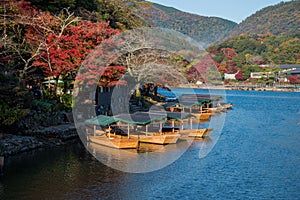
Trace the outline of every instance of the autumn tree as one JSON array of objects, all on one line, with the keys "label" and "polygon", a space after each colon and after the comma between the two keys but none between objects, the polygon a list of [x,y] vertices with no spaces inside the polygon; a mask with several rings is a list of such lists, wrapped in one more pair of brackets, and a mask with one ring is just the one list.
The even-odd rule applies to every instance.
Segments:
[{"label": "autumn tree", "polygon": [[288,78],[288,79],[291,84],[299,84],[300,83],[300,79],[298,75],[293,75]]},{"label": "autumn tree", "polygon": [[[49,34],[45,41],[46,41],[45,45],[40,54],[33,63],[33,66],[37,67],[41,67],[47,76],[53,76],[57,81],[61,75],[63,80],[71,73],[76,71],[83,61],[88,54],[99,44],[104,40],[119,32],[111,28],[108,24],[109,23],[101,22],[94,23],[90,22],[80,22],[77,24],[71,25],[65,28],[61,34],[57,35],[53,34]],[[30,36],[32,33],[28,34],[28,38],[32,38]]]},{"label": "autumn tree", "polygon": [[239,69],[235,76],[236,80],[241,81],[245,80],[244,76],[243,78],[243,73],[242,69]]}]

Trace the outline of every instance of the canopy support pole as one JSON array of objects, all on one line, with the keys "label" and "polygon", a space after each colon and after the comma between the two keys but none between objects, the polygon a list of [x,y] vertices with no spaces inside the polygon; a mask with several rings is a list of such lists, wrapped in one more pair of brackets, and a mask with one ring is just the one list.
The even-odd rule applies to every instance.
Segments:
[{"label": "canopy support pole", "polygon": [[172,133],[174,133],[175,120],[172,120]]},{"label": "canopy support pole", "polygon": [[128,138],[129,140],[130,130],[130,125],[128,123],[128,128],[127,132]]},{"label": "canopy support pole", "polygon": [[146,136],[148,136],[148,125],[146,125]]},{"label": "canopy support pole", "polygon": [[96,136],[96,125],[94,125],[94,136]]},{"label": "canopy support pole", "polygon": [[190,117],[190,128],[192,131],[192,119]]},{"label": "canopy support pole", "polygon": [[109,140],[110,138],[111,130],[110,125],[108,129],[109,133],[108,131],[109,136]]},{"label": "canopy support pole", "polygon": [[[110,126],[108,126],[108,136],[110,139],[110,130],[111,130]],[[116,135],[116,133],[113,134]]]},{"label": "canopy support pole", "polygon": [[89,134],[88,128],[86,128],[86,137],[87,141],[89,141],[89,137],[88,132]]},{"label": "canopy support pole", "polygon": [[160,127],[159,132],[162,133],[162,122],[160,120]]}]

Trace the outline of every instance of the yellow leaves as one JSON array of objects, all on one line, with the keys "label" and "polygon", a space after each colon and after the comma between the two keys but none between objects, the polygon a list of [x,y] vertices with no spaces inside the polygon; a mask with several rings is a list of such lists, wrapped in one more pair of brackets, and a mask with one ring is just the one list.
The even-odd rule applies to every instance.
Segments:
[{"label": "yellow leaves", "polygon": [[275,48],[274,51],[274,53],[279,53],[280,51],[280,49],[279,48]]},{"label": "yellow leaves", "polygon": [[248,60],[253,56],[250,54],[245,54],[245,59]]}]

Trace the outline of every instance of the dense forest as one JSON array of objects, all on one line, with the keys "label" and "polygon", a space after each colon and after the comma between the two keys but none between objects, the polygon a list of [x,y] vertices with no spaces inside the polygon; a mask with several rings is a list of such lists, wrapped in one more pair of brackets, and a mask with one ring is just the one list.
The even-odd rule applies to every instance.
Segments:
[{"label": "dense forest", "polygon": [[259,35],[254,35],[250,36],[242,33],[242,35],[229,39],[226,41],[217,45],[212,45],[207,49],[210,54],[214,60],[219,70],[225,73],[235,73],[239,71],[242,73],[239,79],[241,80],[249,78],[249,70],[255,69],[258,72],[263,70],[259,69],[259,66],[266,65],[274,66],[274,70],[278,64],[300,64],[300,42],[299,35],[288,35],[276,36],[271,34]]},{"label": "dense forest", "polygon": [[195,40],[199,42],[205,47],[227,36],[230,32],[237,24],[231,21],[215,17],[206,17],[184,12],[173,8],[153,3],[149,8],[142,11],[144,19],[148,22],[149,25],[167,28],[178,31],[189,36]]},{"label": "dense forest", "polygon": [[300,0],[293,0],[288,2],[282,2],[276,5],[267,7],[263,9],[258,11],[254,14],[250,16],[232,30],[229,37],[236,36],[242,34],[246,34],[250,35],[257,34],[265,34],[270,33],[276,35],[294,35],[299,33],[300,5]]},{"label": "dense forest", "polygon": [[222,53],[222,49],[230,48],[234,51],[232,61],[235,62],[236,66],[241,66],[247,64],[255,65],[268,64],[300,64],[300,42],[299,35],[287,35],[277,36],[269,34],[261,35],[254,35],[250,36],[242,33],[242,35],[229,39],[217,45],[213,45],[208,48],[208,51],[213,55],[215,60],[220,63],[224,60],[226,56]]}]

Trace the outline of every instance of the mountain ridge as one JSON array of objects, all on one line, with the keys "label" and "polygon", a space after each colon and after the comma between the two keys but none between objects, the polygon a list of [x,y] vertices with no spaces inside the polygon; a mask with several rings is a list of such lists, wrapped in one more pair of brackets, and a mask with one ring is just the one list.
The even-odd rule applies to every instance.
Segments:
[{"label": "mountain ridge", "polygon": [[233,37],[243,34],[255,35],[260,34],[266,34],[283,35],[281,34],[294,35],[299,34],[300,18],[300,6],[300,0],[293,0],[288,2],[284,2],[266,7],[257,11],[248,17],[239,24],[230,20],[218,17],[212,17],[204,16],[179,10],[179,9],[172,7],[150,2],[153,6],[144,12],[144,17],[150,26],[155,26],[172,29],[187,35],[199,42],[205,47],[207,47],[215,43],[219,43]]},{"label": "mountain ridge", "polygon": [[282,2],[278,4],[266,7],[257,11],[257,12],[253,14],[248,17],[235,27],[229,35],[229,37],[233,37],[242,34],[254,35],[257,34],[266,34],[283,35],[281,34],[294,35],[300,32],[300,28],[299,30],[300,24],[300,0],[294,0],[287,2]]},{"label": "mountain ridge", "polygon": [[218,40],[227,36],[234,27],[238,24],[229,20],[216,17],[208,17],[186,12],[177,9],[172,7],[165,6],[160,4],[149,2],[153,5],[149,8],[144,10],[142,14],[144,18],[150,26],[155,26],[164,28],[168,28],[173,30],[178,31],[189,36],[194,39],[205,47],[206,47]]}]

